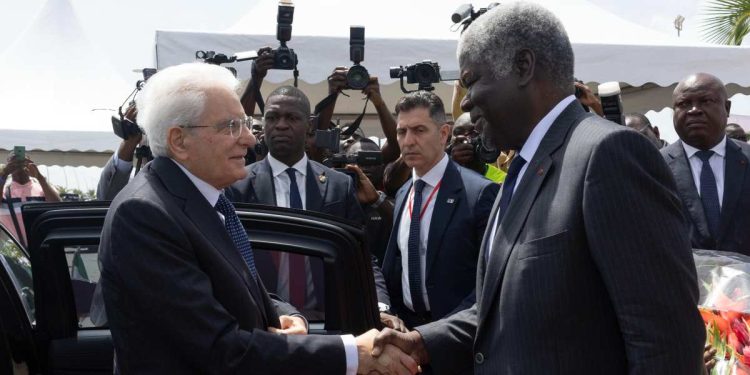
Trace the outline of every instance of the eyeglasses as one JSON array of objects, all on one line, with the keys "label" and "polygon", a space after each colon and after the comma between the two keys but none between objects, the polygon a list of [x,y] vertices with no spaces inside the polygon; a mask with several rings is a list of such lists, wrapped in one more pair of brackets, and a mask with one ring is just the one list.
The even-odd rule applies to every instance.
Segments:
[{"label": "eyeglasses", "polygon": [[234,138],[238,138],[242,133],[244,128],[249,131],[252,124],[252,119],[249,117],[242,118],[238,118],[227,121],[227,122],[215,125],[182,125],[178,127],[187,129],[196,128],[214,128],[218,133],[227,134]]}]

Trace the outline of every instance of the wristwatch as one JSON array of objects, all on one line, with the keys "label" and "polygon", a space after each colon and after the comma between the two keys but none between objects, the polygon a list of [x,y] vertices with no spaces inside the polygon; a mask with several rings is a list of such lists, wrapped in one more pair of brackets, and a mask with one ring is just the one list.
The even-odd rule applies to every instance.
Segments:
[{"label": "wristwatch", "polygon": [[384,303],[380,302],[378,302],[379,313],[380,312],[382,312],[390,314],[390,306]]},{"label": "wristwatch", "polygon": [[382,191],[377,191],[379,197],[375,202],[371,204],[371,206],[373,209],[377,209],[385,200],[387,197],[387,195]]}]

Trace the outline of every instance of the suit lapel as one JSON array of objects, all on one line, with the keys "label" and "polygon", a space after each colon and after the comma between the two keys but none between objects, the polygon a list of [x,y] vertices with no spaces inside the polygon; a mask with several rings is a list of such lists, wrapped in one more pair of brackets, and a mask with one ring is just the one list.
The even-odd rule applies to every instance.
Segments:
[{"label": "suit lapel", "polygon": [[[174,195],[184,200],[183,209],[186,215],[195,225],[211,245],[220,253],[243,280],[258,304],[262,306],[263,300],[257,283],[253,280],[248,268],[226,230],[215,210],[174,162],[166,158],[159,157],[153,160],[152,167],[166,188]],[[263,313],[265,319],[265,310]]]},{"label": "suit lapel", "polygon": [[257,165],[250,177],[257,199],[257,203],[275,206],[277,206],[273,175],[270,164],[266,158]]},{"label": "suit lapel", "polygon": [[328,179],[325,175],[326,172],[310,161],[307,163],[306,186],[306,210],[320,212],[322,212],[323,203],[328,186]]},{"label": "suit lapel", "polygon": [[687,209],[692,222],[698,233],[703,239],[707,239],[711,238],[701,200],[694,182],[693,175],[682,142],[678,141],[668,147],[667,152],[670,157],[668,164],[673,173],[679,194],[683,203]]},{"label": "suit lapel", "polygon": [[731,139],[727,138],[725,163],[724,182],[724,190],[719,233],[716,240],[723,238],[732,218],[739,199],[748,164],[748,161],[742,153],[741,148],[732,141]]},{"label": "suit lapel", "polygon": [[535,199],[544,181],[554,167],[551,156],[564,142],[571,127],[585,118],[585,113],[575,100],[559,115],[542,140],[535,154],[519,182],[504,218],[497,230],[486,269],[495,270],[491,272],[485,272],[484,285],[481,296],[479,323],[483,322],[489,309],[490,302],[497,293],[505,273],[507,263]]},{"label": "suit lapel", "polygon": [[485,230],[482,242],[480,246],[480,251],[477,272],[477,284],[476,289],[478,293],[477,298],[478,303],[480,303],[481,291],[483,290],[486,268],[487,267],[486,256],[488,249],[489,241],[498,213],[500,201],[500,193],[496,198],[488,220],[488,225]]},{"label": "suit lapel", "polygon": [[462,195],[463,186],[460,173],[452,161],[449,161],[441,181],[441,185],[436,195],[429,229],[426,259],[426,267],[425,276],[429,281],[430,270],[436,259],[438,254],[442,248],[440,245],[447,228]]}]

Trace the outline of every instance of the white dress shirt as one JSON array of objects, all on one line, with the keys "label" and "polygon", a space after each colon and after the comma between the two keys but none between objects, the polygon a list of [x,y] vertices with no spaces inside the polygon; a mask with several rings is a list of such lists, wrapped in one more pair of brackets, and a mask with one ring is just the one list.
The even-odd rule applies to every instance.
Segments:
[{"label": "white dress shirt", "polygon": [[[544,137],[555,121],[567,106],[571,103],[576,100],[575,95],[569,95],[560,102],[548,112],[533,129],[518,155],[523,158],[526,162],[520,171],[515,184],[513,192],[514,194],[518,188],[527,169],[530,162],[536,153]],[[492,248],[498,225],[497,221],[499,214],[499,210],[492,222],[492,228],[487,246],[488,257]]]},{"label": "white dress shirt", "polygon": [[[273,177],[275,192],[277,206],[289,208],[290,182],[289,176],[285,171],[290,167],[268,154],[267,156],[271,169]],[[291,167],[295,169],[296,182],[302,202],[303,209],[306,209],[306,177],[308,161],[307,156],[303,154],[302,158]]]},{"label": "white dress shirt", "polygon": [[[427,294],[426,283],[426,256],[429,232],[433,210],[436,199],[437,190],[433,196],[433,192],[442,179],[449,161],[447,154],[444,154],[443,158],[429,171],[422,176],[418,176],[415,170],[412,171],[412,187],[407,195],[401,216],[398,234],[397,243],[401,253],[402,267],[402,285],[403,301],[406,307],[414,311],[409,281],[409,269],[408,265],[409,255],[408,249],[409,233],[411,222],[411,214],[409,208],[413,199],[413,187],[415,182],[420,179],[425,182],[425,186],[422,192],[422,204],[427,206],[420,212],[422,216],[420,228],[420,237],[419,246],[420,260],[422,297],[427,311],[430,311],[429,299]],[[432,194],[432,198],[429,202],[427,200]]]},{"label": "white dress shirt", "polygon": [[[709,159],[709,163],[713,172],[716,182],[720,207],[721,209],[723,202],[726,147],[727,140],[726,135],[718,144],[710,150],[715,152]],[[682,144],[688,159],[695,185],[697,191],[700,196],[700,175],[702,170],[703,162],[696,154],[699,150],[699,149],[689,145],[683,141]]]},{"label": "white dress shirt", "polygon": [[[175,163],[185,174],[213,208],[215,206],[222,192],[194,175],[178,162],[173,160]],[[358,364],[358,358],[356,340],[353,335],[340,335],[341,338],[344,345],[346,357],[346,375],[356,375]],[[216,211],[223,223],[224,221],[224,217],[220,212]],[[312,273],[308,272],[308,278],[310,278]],[[287,191],[288,189],[288,181],[287,183]],[[309,266],[307,262],[305,266]],[[281,253],[285,255],[288,253]]]}]

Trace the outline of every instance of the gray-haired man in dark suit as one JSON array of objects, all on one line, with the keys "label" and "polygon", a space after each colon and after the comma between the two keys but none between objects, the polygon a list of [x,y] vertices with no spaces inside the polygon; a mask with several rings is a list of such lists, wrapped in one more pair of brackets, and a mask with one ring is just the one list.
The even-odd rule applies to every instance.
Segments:
[{"label": "gray-haired man in dark suit", "polygon": [[502,191],[492,212],[479,257],[477,284],[477,302],[473,307],[405,334],[386,329],[376,340],[376,347],[383,343],[396,343],[423,364],[430,363],[435,373],[516,374],[701,374],[705,331],[697,308],[698,290],[686,223],[671,173],[656,149],[646,138],[633,131],[583,111],[573,95],[573,50],[560,21],[549,11],[531,2],[503,3],[479,17],[463,34],[458,49],[462,83],[469,89],[461,107],[474,119],[486,119],[485,135],[501,149],[520,150],[509,169]]}]

